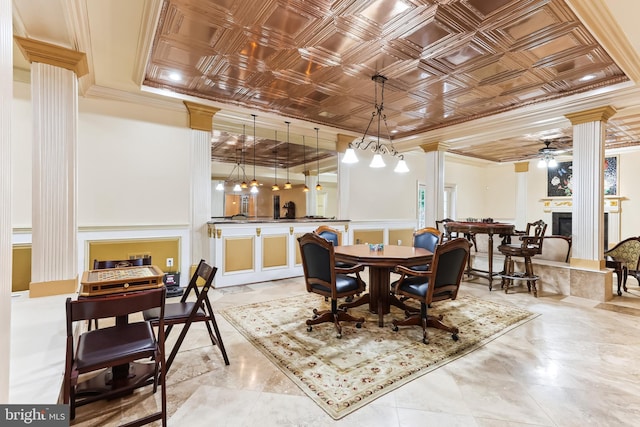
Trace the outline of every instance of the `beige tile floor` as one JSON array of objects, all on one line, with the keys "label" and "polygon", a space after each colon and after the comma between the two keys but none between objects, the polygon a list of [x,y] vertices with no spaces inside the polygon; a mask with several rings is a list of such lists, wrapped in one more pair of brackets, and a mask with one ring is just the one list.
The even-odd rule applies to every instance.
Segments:
[{"label": "beige tile floor", "polygon": [[[190,332],[175,363],[187,364],[192,379],[178,378],[170,372],[168,379],[169,421],[170,426],[378,426],[490,426],[494,427],[541,426],[637,426],[640,420],[640,288],[634,278],[629,278],[629,292],[605,304],[557,295],[543,295],[536,299],[522,287],[517,287],[509,294],[496,290],[489,292],[485,280],[462,283],[461,293],[514,304],[540,314],[537,318],[505,334],[474,352],[423,376],[337,421],[327,415],[219,315],[218,320],[231,365],[225,366],[217,349],[208,346],[208,339],[199,328]],[[215,309],[220,310],[240,305],[304,293],[302,278],[215,290],[211,293]],[[157,398],[146,398],[148,392],[142,392],[122,401],[98,403],[79,408],[75,426],[115,426],[137,410],[155,406]]]}]

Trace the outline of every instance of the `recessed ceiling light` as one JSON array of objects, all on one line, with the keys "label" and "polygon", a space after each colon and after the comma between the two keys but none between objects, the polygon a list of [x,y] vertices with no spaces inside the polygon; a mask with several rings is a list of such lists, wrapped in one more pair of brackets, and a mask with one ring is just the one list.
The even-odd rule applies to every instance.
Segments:
[{"label": "recessed ceiling light", "polygon": [[180,81],[181,79],[181,75],[177,73],[174,72],[169,75],[169,78],[174,81]]}]

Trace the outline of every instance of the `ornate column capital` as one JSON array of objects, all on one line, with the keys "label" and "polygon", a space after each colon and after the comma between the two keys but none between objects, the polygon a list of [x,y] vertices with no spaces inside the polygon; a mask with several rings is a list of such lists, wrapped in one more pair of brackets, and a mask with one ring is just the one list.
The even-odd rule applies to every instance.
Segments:
[{"label": "ornate column capital", "polygon": [[183,101],[189,113],[189,126],[191,129],[211,132],[213,130],[212,117],[221,109],[213,107],[195,103],[187,101]]},{"label": "ornate column capital", "polygon": [[529,163],[528,161],[526,162],[518,162],[514,163],[514,170],[516,173],[527,172],[529,171]]},{"label": "ornate column capital", "polygon": [[429,143],[421,144],[420,147],[425,153],[437,151],[446,151],[450,148],[450,144],[449,144],[442,142],[433,142]]},{"label": "ornate column capital", "polygon": [[351,135],[341,134],[337,134],[336,151],[339,153],[344,153],[348,147],[348,145],[356,139],[357,138]]},{"label": "ornate column capital", "polygon": [[52,44],[36,40],[14,36],[15,41],[26,59],[31,63],[35,62],[42,63],[62,68],[73,71],[78,78],[88,74],[89,70],[85,53],[72,50]]},{"label": "ornate column capital", "polygon": [[618,111],[613,107],[609,106],[605,106],[592,109],[574,113],[566,114],[565,117],[570,120],[572,125],[577,125],[585,123],[598,121],[605,122],[614,115]]}]

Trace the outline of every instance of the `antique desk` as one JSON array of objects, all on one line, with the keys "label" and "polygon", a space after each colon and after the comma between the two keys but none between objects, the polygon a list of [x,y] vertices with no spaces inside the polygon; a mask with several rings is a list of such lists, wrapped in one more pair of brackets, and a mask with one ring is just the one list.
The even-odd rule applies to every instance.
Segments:
[{"label": "antique desk", "polygon": [[352,303],[344,304],[346,308],[368,303],[370,312],[378,314],[378,326],[383,327],[383,316],[390,312],[390,306],[394,305],[406,311],[407,307],[390,292],[390,274],[397,265],[410,266],[427,264],[431,262],[433,253],[425,249],[406,246],[384,245],[383,250],[379,251],[370,250],[369,246],[365,244],[335,247],[335,260],[353,264],[361,264],[369,267],[369,293],[364,295]]},{"label": "antique desk", "polygon": [[444,225],[448,236],[452,233],[464,234],[468,239],[473,240],[475,234],[488,234],[488,271],[471,268],[471,256],[469,259],[468,275],[487,278],[489,282],[489,290],[492,290],[492,282],[494,278],[500,275],[500,272],[494,272],[493,267],[493,235],[496,234],[502,237],[503,241],[513,234],[515,228],[513,224],[493,222],[448,222]]}]

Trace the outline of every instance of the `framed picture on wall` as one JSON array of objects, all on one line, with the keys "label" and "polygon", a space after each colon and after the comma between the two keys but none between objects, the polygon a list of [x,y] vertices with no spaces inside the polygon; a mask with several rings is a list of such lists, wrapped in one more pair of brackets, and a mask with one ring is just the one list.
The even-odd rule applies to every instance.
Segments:
[{"label": "framed picture on wall", "polygon": [[[572,196],[572,177],[573,173],[572,166],[572,161],[566,162],[558,162],[557,168],[548,168],[548,175],[547,188],[549,197],[568,197]],[[604,195],[617,195],[618,169],[618,159],[615,155],[611,157],[606,157],[604,163]]]}]

